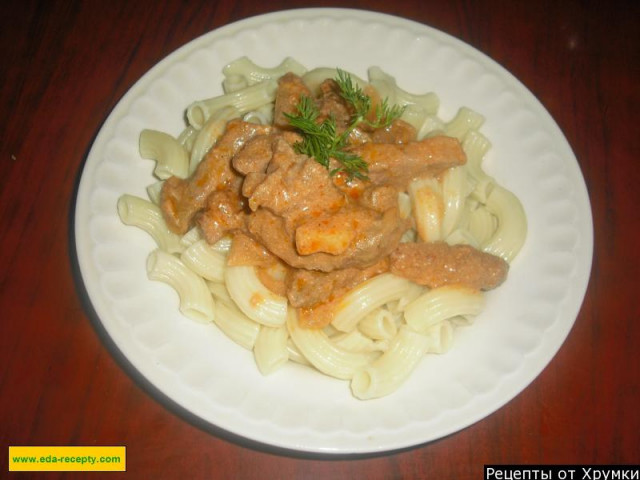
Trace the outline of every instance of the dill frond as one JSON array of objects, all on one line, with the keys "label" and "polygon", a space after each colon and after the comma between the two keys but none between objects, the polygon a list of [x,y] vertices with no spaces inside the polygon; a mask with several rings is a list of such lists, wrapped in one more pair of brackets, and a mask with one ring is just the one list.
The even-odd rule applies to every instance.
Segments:
[{"label": "dill frond", "polygon": [[361,123],[365,123],[374,128],[382,128],[387,126],[402,114],[403,108],[396,106],[390,107],[386,98],[375,107],[375,120],[371,121],[366,118],[372,107],[372,102],[370,96],[366,95],[360,86],[354,84],[349,74],[339,68],[335,80],[338,86],[341,97],[350,105],[354,112],[349,125],[341,134],[337,133],[336,119],[331,116],[318,123],[320,112],[314,101],[307,96],[302,96],[297,106],[297,114],[285,114],[291,126],[299,130],[302,135],[302,140],[294,145],[295,151],[313,158],[328,169],[332,158],[338,161],[343,167],[329,171],[331,175],[344,171],[350,178],[367,179],[368,165],[362,158],[345,150],[350,133]]}]

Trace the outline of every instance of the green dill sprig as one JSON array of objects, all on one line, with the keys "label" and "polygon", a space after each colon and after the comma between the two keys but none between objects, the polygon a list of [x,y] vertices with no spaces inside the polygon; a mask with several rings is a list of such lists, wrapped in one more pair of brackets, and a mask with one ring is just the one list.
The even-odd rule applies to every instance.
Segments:
[{"label": "green dill sprig", "polygon": [[302,135],[302,140],[293,145],[297,153],[304,154],[314,158],[317,162],[329,169],[330,165],[330,159],[333,158],[342,164],[342,168],[329,170],[333,175],[343,170],[350,178],[354,177],[366,180],[367,163],[361,158],[344,150],[348,137],[337,133],[337,127],[335,119],[331,116],[325,118],[322,122],[318,122],[319,110],[311,98],[302,95],[297,106],[297,115],[285,114],[289,121],[290,125],[298,129]]},{"label": "green dill sprig", "polygon": [[346,72],[337,68],[337,76],[335,79],[340,91],[340,95],[354,110],[349,129],[348,127],[349,132],[362,122],[375,129],[387,127],[404,112],[404,108],[397,105],[389,106],[387,98],[383,99],[374,109],[375,120],[371,121],[367,117],[372,108],[372,102],[371,97],[366,94],[359,85],[353,83],[351,76]]},{"label": "green dill sprig", "polygon": [[342,133],[338,134],[335,118],[331,116],[325,118],[322,122],[318,122],[320,111],[312,99],[307,96],[302,96],[297,106],[297,114],[285,114],[291,126],[298,129],[302,135],[302,140],[294,145],[296,152],[312,157],[319,163],[329,169],[331,157],[340,163],[342,167],[329,170],[331,175],[344,171],[350,178],[367,179],[368,164],[360,157],[345,150],[349,135],[359,124],[364,123],[373,128],[385,128],[403,113],[403,109],[396,106],[390,108],[386,99],[375,107],[375,118],[372,122],[367,116],[371,110],[371,97],[365,94],[359,85],[354,85],[350,76],[339,68],[335,80],[339,88],[339,94],[351,106],[353,113],[348,126]]}]

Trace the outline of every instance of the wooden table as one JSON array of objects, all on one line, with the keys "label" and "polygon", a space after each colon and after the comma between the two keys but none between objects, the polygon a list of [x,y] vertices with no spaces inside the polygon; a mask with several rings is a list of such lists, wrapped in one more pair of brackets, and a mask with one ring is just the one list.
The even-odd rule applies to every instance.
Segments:
[{"label": "wooden table", "polygon": [[[0,471],[7,472],[8,445],[126,445],[127,474],[103,474],[107,478],[267,478],[386,479],[399,478],[482,479],[483,464],[640,463],[640,359],[636,347],[640,339],[639,262],[640,217],[638,210],[640,142],[638,132],[640,101],[640,4],[636,2],[474,1],[437,2],[429,0],[319,2],[218,0],[214,1],[103,2],[93,1],[6,2],[1,5],[0,184],[0,444]],[[520,79],[538,98],[560,125],[575,153],[585,177],[593,209],[595,248],[590,285],[573,330],[553,361],[529,387],[496,413],[454,435],[395,454],[356,459],[323,459],[266,451],[202,428],[151,397],[143,383],[125,370],[94,326],[76,274],[72,224],[75,187],[90,145],[105,118],[123,95],[147,70],[175,49],[212,29],[256,14],[303,6],[353,7],[388,13],[416,20],[460,38],[493,58]],[[77,478],[61,472],[45,478]],[[14,472],[7,478],[28,478]]]}]

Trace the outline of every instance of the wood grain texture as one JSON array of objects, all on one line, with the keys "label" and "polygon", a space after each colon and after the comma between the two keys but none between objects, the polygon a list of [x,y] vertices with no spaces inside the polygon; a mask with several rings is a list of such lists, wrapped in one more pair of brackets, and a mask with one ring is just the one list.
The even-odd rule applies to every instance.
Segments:
[{"label": "wood grain texture", "polygon": [[[631,1],[523,1],[421,0],[297,1],[293,0],[146,1],[4,1],[0,7],[0,72],[0,316],[0,471],[6,472],[8,445],[127,445],[127,474],[107,474],[105,478],[166,478],[401,479],[481,479],[484,463],[640,463],[640,315],[637,244],[640,237],[639,193],[640,29],[640,3]],[[595,243],[592,274],[587,295],[573,330],[553,361],[524,392],[491,416],[452,436],[402,452],[371,458],[331,460],[299,457],[261,449],[205,427],[153,394],[153,389],[131,373],[94,322],[74,265],[72,218],[76,184],[94,135],[123,94],[153,65],[181,45],[221,25],[261,13],[304,6],[336,6],[369,9],[413,19],[453,35],[481,50],[512,72],[539,98],[565,133],[583,170],[593,208]],[[71,474],[59,473],[46,478],[77,478]]]}]

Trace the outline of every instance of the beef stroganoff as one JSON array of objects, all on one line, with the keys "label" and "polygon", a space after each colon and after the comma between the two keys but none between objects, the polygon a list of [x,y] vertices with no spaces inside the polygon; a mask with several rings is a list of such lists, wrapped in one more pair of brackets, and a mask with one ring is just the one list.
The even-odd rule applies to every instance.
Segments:
[{"label": "beef stroganoff", "polygon": [[187,126],[177,137],[147,129],[140,134],[140,156],[155,160],[157,182],[148,188],[149,200],[124,194],[118,201],[118,213],[125,224],[138,226],[152,235],[158,246],[147,258],[148,278],[169,283],[178,292],[181,313],[199,322],[214,322],[229,338],[253,352],[259,370],[267,375],[291,360],[350,383],[352,395],[363,400],[384,396],[398,389],[425,356],[447,352],[457,328],[468,325],[484,306],[484,291],[499,287],[526,238],[526,218],[519,199],[483,172],[482,161],[491,144],[480,132],[483,116],[463,106],[449,122],[438,117],[439,99],[433,92],[417,96],[398,87],[394,78],[377,67],[369,68],[367,81],[340,69],[320,68],[309,70],[290,57],[274,68],[263,68],[244,57],[224,67],[224,95],[191,103],[186,110]]}]

